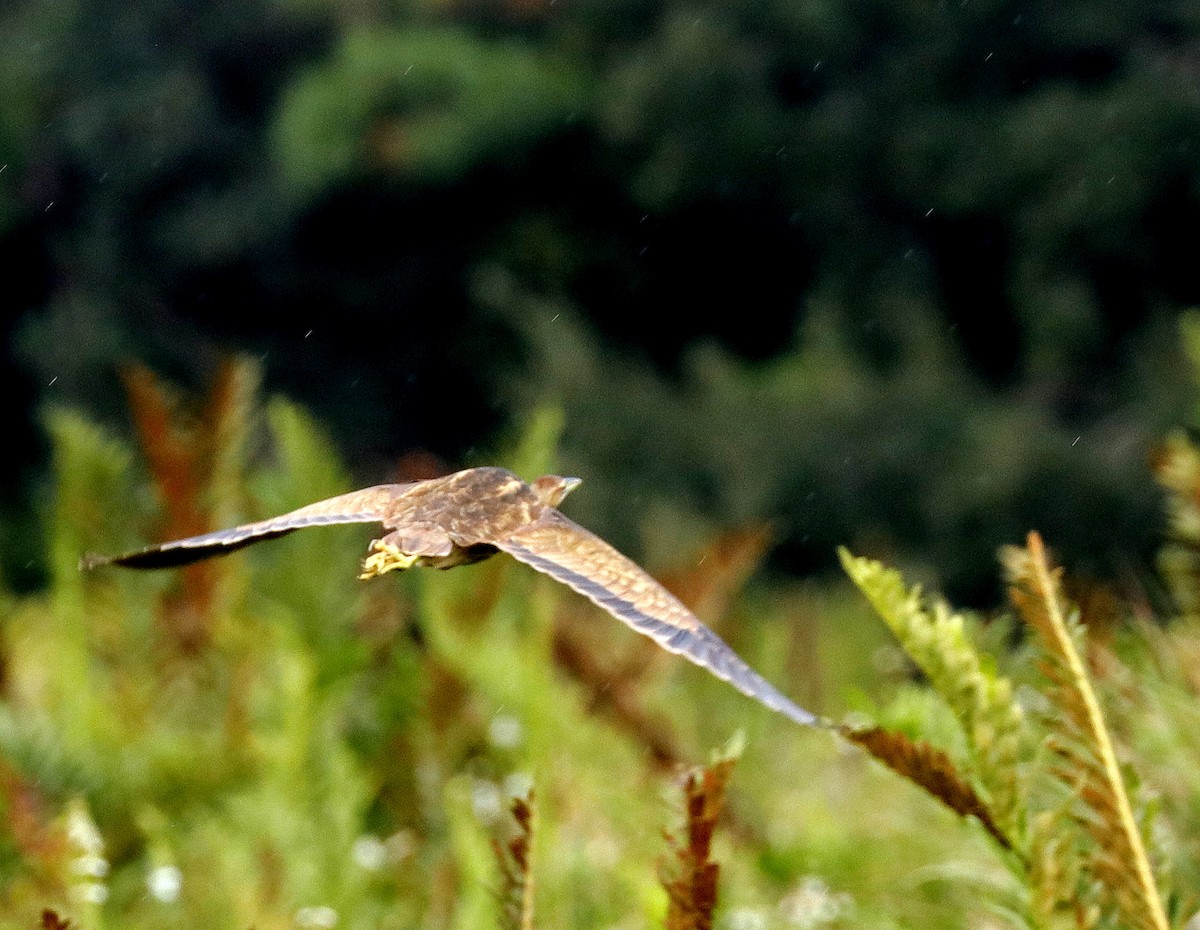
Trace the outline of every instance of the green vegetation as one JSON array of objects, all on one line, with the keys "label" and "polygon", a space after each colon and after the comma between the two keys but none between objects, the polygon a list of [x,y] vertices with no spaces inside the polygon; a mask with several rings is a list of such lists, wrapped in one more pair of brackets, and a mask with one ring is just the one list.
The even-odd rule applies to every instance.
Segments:
[{"label": "green vegetation", "polygon": [[300,78],[281,103],[272,135],[288,189],[299,198],[384,170],[408,182],[444,184],[456,181],[482,161],[522,158],[550,128],[561,125],[581,102],[577,76],[518,42],[484,43],[462,29],[443,27],[402,31],[359,28],[347,34],[330,62]]},{"label": "green vegetation", "polygon": [[[808,705],[848,720],[839,734],[797,728],[623,629],[559,587],[503,559],[444,573],[420,570],[366,584],[354,579],[369,531],[361,526],[311,530],[179,573],[77,572],[76,560],[87,549],[114,550],[188,524],[263,517],[350,487],[329,439],[305,412],[279,399],[258,407],[255,368],[234,363],[194,413],[144,371],[127,378],[143,448],[136,450],[66,410],[49,416],[57,483],[49,519],[51,583],[43,594],[4,597],[0,718],[0,927],[28,930],[46,906],[83,928],[410,927],[955,927],[1178,927],[1196,910],[1200,871],[1199,627],[1193,611],[1162,625],[1099,589],[1059,578],[1037,538],[1004,558],[1026,636],[1001,617],[985,624],[911,588],[891,568],[843,553],[846,569],[885,623],[842,587],[736,591],[763,549],[761,533],[732,534],[659,568],[749,661]],[[1159,471],[1171,492],[1175,537],[1163,577],[1184,596],[1200,578],[1200,453],[1180,438],[1163,452]],[[495,457],[530,475],[551,468],[562,419],[547,410]],[[722,760],[679,784],[677,770],[717,753]],[[261,425],[270,441],[248,454]]]}]

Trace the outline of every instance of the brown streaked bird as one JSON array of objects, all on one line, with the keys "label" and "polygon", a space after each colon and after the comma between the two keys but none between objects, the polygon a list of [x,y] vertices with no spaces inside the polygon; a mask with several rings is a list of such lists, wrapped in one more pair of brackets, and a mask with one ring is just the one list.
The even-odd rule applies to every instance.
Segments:
[{"label": "brown streaked bird", "polygon": [[632,561],[555,508],[581,480],[545,475],[529,485],[502,467],[479,467],[424,481],[376,486],[321,501],[272,519],[169,542],[119,556],[86,555],[80,568],[89,569],[108,564],[147,569],[179,567],[312,526],[357,523],[381,523],[389,532],[372,542],[360,576],[365,579],[419,565],[444,569],[483,560],[500,551],[560,581],[672,653],[678,653],[768,707],[803,725],[819,725],[823,721],[792,702],[751,668],[667,590]]}]

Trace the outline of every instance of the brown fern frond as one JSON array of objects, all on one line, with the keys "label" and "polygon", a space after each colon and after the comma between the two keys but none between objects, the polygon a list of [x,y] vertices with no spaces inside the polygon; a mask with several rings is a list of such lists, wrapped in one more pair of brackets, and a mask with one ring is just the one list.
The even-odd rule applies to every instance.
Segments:
[{"label": "brown fern frond", "polygon": [[[679,764],[680,754],[675,736],[665,719],[646,712],[641,693],[649,672],[662,662],[662,651],[649,642],[633,641],[615,661],[610,643],[589,635],[594,626],[583,621],[583,616],[594,607],[571,600],[561,603],[554,632],[553,653],[556,665],[587,688],[592,709],[608,718],[647,747],[653,764],[662,771],[673,771]],[[707,622],[721,615],[764,555],[771,535],[766,527],[754,526],[722,534],[702,549],[688,567],[659,575],[661,582]]]},{"label": "brown fern frond", "polygon": [[1013,849],[1012,843],[996,823],[991,812],[972,787],[960,774],[947,754],[924,741],[913,741],[905,734],[876,727],[861,729],[845,726],[838,728],[842,736],[863,748],[882,763],[921,788],[961,816],[974,816],[1003,849]]},{"label": "brown fern frond", "polygon": [[199,460],[199,446],[196,428],[184,420],[176,394],[149,369],[134,363],[122,369],[121,375],[141,454],[161,499],[165,521],[160,530],[165,538],[180,538],[202,533],[209,529],[203,506],[204,466]]},{"label": "brown fern frond", "polygon": [[534,796],[531,790],[526,798],[514,798],[510,809],[513,823],[513,835],[505,842],[493,838],[492,844],[501,875],[501,888],[497,894],[501,913],[501,925],[507,930],[533,930],[533,877],[530,865],[533,835],[534,807]]},{"label": "brown fern frond", "polygon": [[1095,845],[1087,863],[1123,926],[1152,930],[1168,930],[1168,920],[1152,872],[1144,843],[1125,788],[1103,714],[1084,663],[1084,630],[1062,594],[1061,570],[1052,566],[1039,535],[1031,532],[1025,549],[1009,549],[1004,553],[1012,600],[1035,633],[1046,660],[1042,662],[1050,684],[1048,695],[1055,712],[1047,718],[1052,731],[1052,748],[1059,760],[1051,771],[1075,793],[1079,803],[1073,814]]},{"label": "brown fern frond", "polygon": [[686,819],[683,835],[677,839],[667,835],[672,852],[671,858],[660,861],[660,879],[668,895],[668,911],[665,926],[667,930],[712,930],[720,866],[711,859],[711,844],[717,821],[724,803],[725,790],[736,759],[724,758],[700,770],[689,774],[684,785]]},{"label": "brown fern frond", "polygon": [[[770,540],[770,531],[762,525],[722,533],[686,561],[687,567],[678,567],[655,573],[655,577],[706,623],[719,628],[721,619],[736,595],[762,559]],[[558,609],[558,630],[571,629],[571,645],[595,654],[599,650],[584,644],[591,638],[602,641],[605,655],[605,690],[621,690],[620,699],[605,694],[604,703],[638,704],[640,692],[657,670],[670,666],[669,655],[649,641],[639,638],[616,652],[604,637],[590,637],[588,632],[596,626],[586,621],[594,606],[566,598]]]},{"label": "brown fern frond", "polygon": [[558,623],[554,631],[552,653],[556,665],[588,689],[590,709],[609,718],[620,728],[634,737],[638,744],[646,747],[651,762],[661,771],[675,770],[680,757],[675,735],[664,718],[653,715],[644,708],[637,689],[630,687],[615,669],[600,659],[596,651],[572,628]]},{"label": "brown fern frond", "polygon": [[[157,534],[166,539],[198,535],[212,528],[204,505],[207,467],[202,451],[201,433],[193,418],[186,417],[179,399],[170,388],[148,369],[138,364],[122,369],[122,378],[141,453],[159,497],[164,520]],[[185,655],[199,654],[208,640],[212,598],[216,575],[221,569],[216,563],[202,562],[184,569],[179,575],[179,584],[164,595],[160,614],[167,637]]]},{"label": "brown fern frond", "polygon": [[256,362],[245,357],[234,357],[223,361],[218,370],[200,416],[202,449],[198,451],[206,461],[204,499],[210,523],[224,525],[236,520],[252,426],[261,380],[261,368]]},{"label": "brown fern frond", "polygon": [[35,860],[53,857],[61,853],[62,839],[52,830],[48,829],[48,815],[43,797],[36,785],[7,760],[0,759],[0,835],[13,844],[23,857],[29,860]]},{"label": "brown fern frond", "polygon": [[170,539],[205,532],[215,523],[229,522],[232,518],[230,499],[237,496],[255,399],[260,379],[258,366],[248,359],[236,358],[221,363],[208,394],[198,409],[183,403],[172,388],[144,366],[130,365],[122,370],[122,377],[141,452],[161,499],[167,522],[160,530]]},{"label": "brown fern frond", "polygon": [[49,908],[44,908],[40,916],[40,923],[41,930],[73,930],[74,926],[70,921],[62,917],[56,912]]},{"label": "brown fern frond", "polygon": [[752,525],[722,533],[704,547],[687,565],[659,576],[659,581],[705,622],[712,625],[727,613],[731,602],[766,555],[772,536],[770,528],[764,525]]},{"label": "brown fern frond", "polygon": [[1114,632],[1125,623],[1132,613],[1126,601],[1112,584],[1100,582],[1093,579],[1073,574],[1062,578],[1064,594],[1068,601],[1076,605],[1081,623],[1088,632],[1089,639],[1094,642],[1098,636],[1110,641]]},{"label": "brown fern frond", "polygon": [[[128,366],[121,373],[141,451],[163,507],[164,522],[158,533],[164,538],[181,538],[206,532],[219,523],[233,522],[249,429],[250,415],[259,380],[257,364],[243,358],[222,363],[208,397],[198,413],[187,408],[166,383],[140,364]],[[216,587],[223,566],[216,562],[202,562],[182,569],[178,588],[167,594],[163,606],[165,625],[184,653],[196,654],[207,641]]]}]

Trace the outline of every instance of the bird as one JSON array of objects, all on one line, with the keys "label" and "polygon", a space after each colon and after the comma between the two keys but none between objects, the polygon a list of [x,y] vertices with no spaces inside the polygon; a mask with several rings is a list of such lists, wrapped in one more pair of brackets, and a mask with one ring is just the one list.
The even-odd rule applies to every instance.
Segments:
[{"label": "bird", "polygon": [[502,552],[569,587],[670,652],[681,655],[768,708],[803,726],[823,726],[822,719],[794,703],[754,670],[659,582],[604,540],[562,514],[557,505],[582,482],[578,478],[545,475],[528,484],[504,467],[482,466],[411,483],[378,485],[326,499],[273,518],[167,542],[116,556],[86,554],[80,561],[81,571],[111,565],[137,569],[178,568],[312,526],[378,522],[388,532],[371,542],[359,578],[366,579],[414,567],[445,569],[478,562]]}]

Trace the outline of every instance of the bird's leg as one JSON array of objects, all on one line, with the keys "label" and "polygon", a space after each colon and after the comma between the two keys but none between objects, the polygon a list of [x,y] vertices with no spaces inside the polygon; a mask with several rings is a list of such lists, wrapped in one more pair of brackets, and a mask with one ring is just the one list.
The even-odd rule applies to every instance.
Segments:
[{"label": "bird's leg", "polygon": [[370,545],[370,553],[363,563],[363,570],[359,578],[365,580],[396,570],[407,570],[417,563],[421,556],[404,552],[397,546],[387,541],[386,538],[373,540]]}]

